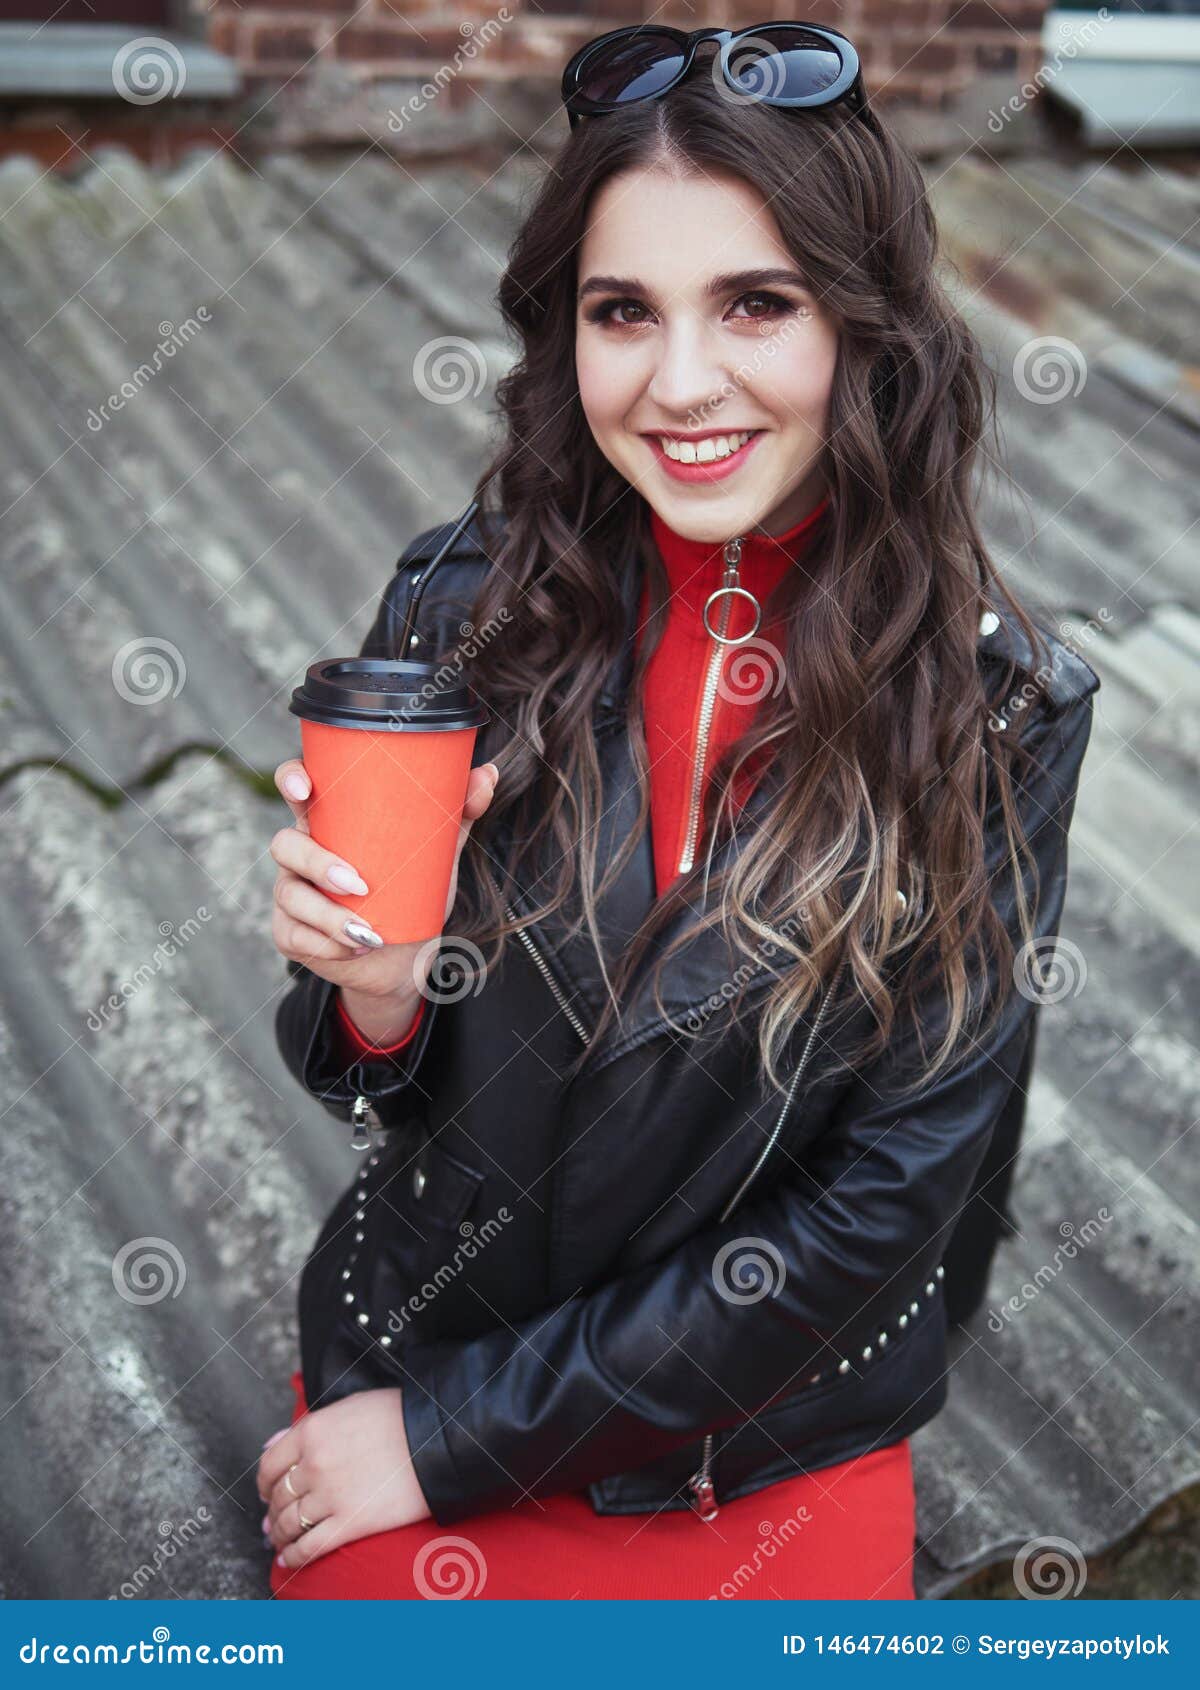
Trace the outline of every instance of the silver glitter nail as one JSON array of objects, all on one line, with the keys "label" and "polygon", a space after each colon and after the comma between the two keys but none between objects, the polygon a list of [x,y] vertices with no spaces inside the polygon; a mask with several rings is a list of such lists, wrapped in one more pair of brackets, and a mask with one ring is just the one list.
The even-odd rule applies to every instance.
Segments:
[{"label": "silver glitter nail", "polygon": [[376,948],[383,946],[385,941],[368,926],[357,918],[350,918],[344,922],[344,932],[357,943]]}]

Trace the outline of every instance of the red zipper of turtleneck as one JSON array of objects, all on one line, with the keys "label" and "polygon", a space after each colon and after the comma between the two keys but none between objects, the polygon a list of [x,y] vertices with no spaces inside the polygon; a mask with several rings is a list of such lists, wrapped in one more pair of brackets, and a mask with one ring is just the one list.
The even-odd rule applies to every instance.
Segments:
[{"label": "red zipper of turtleneck", "polygon": [[[705,600],[722,582],[725,546],[690,540],[674,532],[652,510],[651,531],[666,571],[670,589],[666,627],[646,672],[643,700],[651,786],[651,817],[656,886],[659,895],[679,876],[685,841],[698,805],[702,806],[708,773],[725,746],[748,730],[759,701],[777,680],[784,647],[782,626],[765,621],[745,645],[721,647],[704,627],[702,616]],[[805,554],[815,526],[829,505],[826,497],[810,514],[781,535],[769,536],[755,532],[742,537],[739,579],[762,605],[793,563]],[[424,1013],[424,999],[405,1038],[387,1047],[370,1045],[353,1024],[338,993],[336,1031],[340,1035],[339,1056],[347,1065],[362,1056],[392,1055],[404,1049],[416,1035]],[[749,630],[754,616],[747,600],[732,598],[724,632],[732,637]],[[740,698],[732,663],[754,664],[755,683]],[[758,771],[743,768],[734,786],[735,804],[744,803]],[[706,681],[715,688],[723,677],[727,686],[714,691],[701,745]],[[636,638],[639,642],[648,614],[648,587],[643,588]],[[719,600],[709,617],[714,627],[721,628]]]},{"label": "red zipper of turtleneck", "polygon": [[[694,864],[700,850],[699,821],[710,770],[724,749],[748,730],[759,701],[781,685],[785,634],[779,619],[763,620],[752,637],[738,645],[721,645],[704,625],[703,611],[710,594],[723,584],[728,546],[686,539],[651,512],[652,535],[664,565],[670,590],[666,626],[645,675],[644,716],[652,792],[652,828],[658,893]],[[806,551],[828,504],[827,495],[811,513],[779,536],[753,532],[741,537],[738,581],[764,607],[771,592]],[[753,607],[744,598],[727,596],[711,606],[709,623],[728,638],[748,633],[753,624]],[[735,806],[743,804],[761,768],[761,761],[738,772],[733,791]],[[639,636],[648,616],[648,583],[642,592]]]}]

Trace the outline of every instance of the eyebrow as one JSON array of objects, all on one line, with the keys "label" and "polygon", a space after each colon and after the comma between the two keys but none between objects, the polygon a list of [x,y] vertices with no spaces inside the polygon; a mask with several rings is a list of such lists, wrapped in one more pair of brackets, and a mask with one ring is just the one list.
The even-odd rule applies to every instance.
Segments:
[{"label": "eyebrow", "polygon": [[[711,278],[705,289],[706,296],[717,297],[732,291],[751,291],[779,285],[791,285],[807,289],[807,279],[797,271],[786,268],[761,268],[718,275]],[[595,275],[588,278],[578,289],[577,303],[596,293],[606,293],[650,296],[652,291],[636,278]]]}]

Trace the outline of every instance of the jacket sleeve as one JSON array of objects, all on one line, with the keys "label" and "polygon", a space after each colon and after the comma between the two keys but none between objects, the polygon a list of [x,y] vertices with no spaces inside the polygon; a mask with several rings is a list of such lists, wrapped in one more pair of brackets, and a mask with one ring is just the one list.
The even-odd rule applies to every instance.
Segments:
[{"label": "jacket sleeve", "polygon": [[[413,1110],[412,1086],[437,1018],[437,1002],[424,998],[408,1036],[387,1052],[372,1052],[350,1034],[339,1008],[341,999],[334,984],[296,961],[286,962],[292,982],[278,1003],[275,1021],[276,1040],[282,1059],[294,1076],[336,1120],[350,1121],[355,1097],[365,1095],[385,1127],[398,1124]],[[403,555],[385,588],[359,656],[392,658],[403,604],[402,593],[405,577],[402,566],[428,536],[420,534]]]},{"label": "jacket sleeve", "polygon": [[[434,1518],[443,1526],[520,1500],[588,1486],[601,1478],[654,1461],[706,1434],[737,1424],[801,1388],[813,1370],[861,1358],[863,1349],[931,1281],[1019,1068],[1037,1006],[1034,992],[1013,990],[993,1030],[914,1096],[911,1044],[899,1040],[847,1082],[829,1122],[798,1162],[778,1154],[774,1183],[761,1180],[726,1220],[705,1226],[668,1255],[526,1319],[465,1341],[416,1342],[395,1359],[408,1375],[401,1399],[415,1472]],[[1091,697],[1080,696],[1028,726],[1039,760],[1017,794],[1022,820],[1038,866],[1040,886],[1035,932],[1041,961],[1058,931],[1066,884],[1066,842],[1092,716]],[[1012,872],[995,881],[996,905],[1020,948]],[[739,1251],[766,1264],[752,1293],[733,1265]],[[991,865],[1002,861],[994,804],[988,818]],[[840,1412],[833,1391],[828,1413]]]}]

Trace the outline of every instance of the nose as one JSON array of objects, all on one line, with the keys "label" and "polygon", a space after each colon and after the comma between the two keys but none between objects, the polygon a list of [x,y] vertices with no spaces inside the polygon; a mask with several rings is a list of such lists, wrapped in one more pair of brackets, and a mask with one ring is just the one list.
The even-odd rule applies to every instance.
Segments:
[{"label": "nose", "polygon": [[697,412],[705,413],[729,399],[736,390],[736,384],[704,322],[689,311],[671,315],[656,344],[657,360],[647,391],[648,399],[665,415],[681,418]]}]

